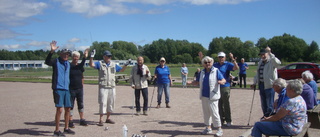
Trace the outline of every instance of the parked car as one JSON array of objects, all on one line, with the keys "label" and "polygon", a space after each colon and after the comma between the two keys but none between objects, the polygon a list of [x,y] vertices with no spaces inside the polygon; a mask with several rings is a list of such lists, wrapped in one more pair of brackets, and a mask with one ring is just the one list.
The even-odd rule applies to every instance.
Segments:
[{"label": "parked car", "polygon": [[286,66],[280,69],[278,69],[278,77],[281,78],[288,80],[290,79],[294,79],[301,78],[301,74],[305,71],[308,70],[313,74],[315,82],[316,81],[320,78],[320,68],[319,64],[312,63],[308,62],[300,62],[298,63],[293,63]]}]

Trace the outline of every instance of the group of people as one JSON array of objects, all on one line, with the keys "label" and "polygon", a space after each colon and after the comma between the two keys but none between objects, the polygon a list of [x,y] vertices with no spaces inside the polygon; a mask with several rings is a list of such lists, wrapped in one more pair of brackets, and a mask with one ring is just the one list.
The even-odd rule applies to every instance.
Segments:
[{"label": "group of people", "polygon": [[[317,89],[316,83],[313,79],[313,75],[308,70],[302,74],[302,80],[292,80],[287,83],[284,79],[277,78],[277,68],[282,62],[271,53],[271,49],[268,47],[265,49],[261,49],[259,55],[261,59],[258,64],[257,71],[252,87],[259,86],[261,105],[263,116],[260,121],[255,124],[251,135],[255,137],[259,137],[263,134],[282,135],[295,135],[299,133],[303,125],[306,121],[306,110],[311,109],[316,105]],[[216,136],[223,136],[222,125],[231,126],[232,122],[230,104],[230,72],[240,69],[240,82],[242,78],[246,89],[246,70],[249,68],[242,58],[240,63],[237,63],[235,58],[232,53],[229,53],[230,62],[226,60],[226,55],[223,51],[218,53],[218,62],[214,63],[214,59],[199,52],[199,58],[204,69],[198,68],[193,81],[187,81],[188,70],[185,63],[183,63],[181,69],[182,84],[184,88],[189,84],[200,85],[200,92],[199,96],[202,103],[203,117],[206,127],[201,134],[211,134],[212,130],[211,125],[217,129]],[[66,49],[61,50],[59,57],[55,59],[51,59],[54,52],[59,48],[53,40],[50,44],[51,50],[46,59],[45,63],[53,68],[52,83],[53,96],[56,109],[55,121],[56,125],[54,133],[55,136],[64,136],[64,134],[76,134],[70,128],[74,128],[73,119],[73,109],[75,100],[77,100],[78,110],[80,117],[80,125],[84,126],[88,125],[84,118],[83,93],[83,80],[84,64],[88,55],[89,49],[85,50],[81,63],[77,64],[81,54],[78,52],[72,52]],[[122,67],[111,61],[112,55],[110,51],[104,51],[103,56],[103,60],[94,62],[95,50],[93,50],[90,55],[89,66],[98,70],[99,78],[99,88],[98,95],[99,111],[100,117],[97,126],[104,126],[103,115],[107,115],[105,123],[116,123],[109,118],[114,109],[116,89],[116,72],[123,72],[131,61],[129,61]],[[130,85],[134,90],[136,111],[136,115],[141,115],[140,98],[141,93],[144,101],[142,110],[143,115],[148,115],[148,81],[151,77],[151,73],[147,65],[144,64],[144,58],[140,55],[137,59],[137,64],[132,67],[130,78]],[[166,108],[170,108],[170,86],[173,85],[169,66],[165,65],[166,61],[164,57],[160,57],[159,64],[155,69],[154,76],[158,90],[156,109],[161,107],[162,95],[164,91]],[[64,107],[65,112],[64,116],[65,120],[64,132],[62,133],[59,128],[60,117]],[[278,99],[274,101],[275,92],[278,92]],[[69,55],[72,55],[72,63],[68,62]],[[242,81],[239,86],[242,87]]]}]

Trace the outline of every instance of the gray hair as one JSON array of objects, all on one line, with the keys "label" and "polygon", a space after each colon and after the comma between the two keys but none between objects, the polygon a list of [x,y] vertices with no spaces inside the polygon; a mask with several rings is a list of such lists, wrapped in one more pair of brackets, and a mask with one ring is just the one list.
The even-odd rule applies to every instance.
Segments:
[{"label": "gray hair", "polygon": [[303,86],[301,81],[297,79],[293,80],[288,81],[288,85],[287,88],[289,88],[295,92],[296,94],[300,95],[301,94],[303,90]]},{"label": "gray hair", "polygon": [[73,51],[72,53],[72,57],[76,56],[80,57],[80,53],[77,51]]},{"label": "gray hair", "polygon": [[302,78],[305,78],[309,80],[313,80],[313,78],[314,78],[312,73],[308,70],[304,71],[302,74]]},{"label": "gray hair", "polygon": [[214,59],[208,56],[206,56],[202,59],[201,63],[204,64],[204,62],[210,62],[214,63]]},{"label": "gray hair", "polygon": [[286,81],[284,79],[280,78],[276,79],[273,83],[273,85],[275,85],[281,88],[285,88],[287,85]]}]

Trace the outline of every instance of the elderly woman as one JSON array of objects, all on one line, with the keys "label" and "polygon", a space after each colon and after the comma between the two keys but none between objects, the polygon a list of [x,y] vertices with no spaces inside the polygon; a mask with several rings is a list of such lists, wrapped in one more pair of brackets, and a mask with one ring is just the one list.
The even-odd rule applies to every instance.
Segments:
[{"label": "elderly woman", "polygon": [[214,60],[210,57],[206,56],[201,61],[204,68],[200,73],[200,77],[197,77],[196,81],[188,82],[188,84],[199,85],[200,85],[200,98],[202,102],[203,115],[205,126],[206,124],[206,129],[201,133],[204,134],[208,134],[212,133],[211,124],[213,122],[213,126],[218,128],[218,132],[214,135],[218,136],[222,136],[223,132],[221,126],[221,122],[219,112],[218,104],[220,97],[220,84],[223,85],[227,82],[226,81],[222,74],[217,68],[213,67],[213,64]]},{"label": "elderly woman", "polygon": [[186,63],[183,63],[181,69],[180,69],[182,81],[182,84],[183,88],[187,88],[186,85],[188,72],[188,68],[186,67]]},{"label": "elderly woman", "polygon": [[160,108],[161,101],[163,90],[165,94],[165,98],[166,108],[170,108],[169,101],[170,103],[170,87],[172,84],[171,75],[169,67],[166,64],[165,66],[166,61],[164,57],[161,57],[159,63],[160,61],[160,65],[158,65],[155,69],[155,71],[154,76],[156,80],[157,78],[158,95],[157,100],[158,98],[158,104],[156,108]]},{"label": "elderly woman", "polygon": [[252,130],[252,131],[251,135],[255,137],[261,137],[263,133],[264,134],[269,135],[282,135],[284,136],[295,135],[299,134],[302,130],[302,128],[306,121],[307,116],[306,113],[307,107],[306,109],[306,104],[302,97],[300,95],[302,92],[302,88],[303,86],[300,80],[292,80],[290,81],[289,81],[286,89],[286,93],[287,95],[290,99],[280,106],[275,115],[268,117],[263,118],[261,122],[256,122]]},{"label": "elderly woman", "polygon": [[289,98],[286,94],[286,85],[287,85],[285,80],[281,78],[276,79],[273,83],[273,89],[276,90],[274,91],[278,93],[278,98],[274,103],[274,110],[276,111],[282,104],[286,102]]},{"label": "elderly woman", "polygon": [[[307,84],[313,89],[315,100],[317,100],[317,96],[318,88],[316,81],[315,81],[312,73],[308,70],[306,72],[305,70],[302,74],[302,78],[306,83]],[[314,105],[317,105],[317,102],[315,102]]]}]

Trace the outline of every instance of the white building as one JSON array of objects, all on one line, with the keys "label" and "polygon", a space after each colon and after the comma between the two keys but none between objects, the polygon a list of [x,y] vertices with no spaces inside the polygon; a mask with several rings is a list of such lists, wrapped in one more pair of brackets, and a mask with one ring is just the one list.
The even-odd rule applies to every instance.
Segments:
[{"label": "white building", "polygon": [[[0,70],[20,70],[22,68],[48,68],[49,66],[44,63],[46,61],[42,60],[0,60]],[[120,66],[122,66],[129,60],[111,60],[113,61]],[[136,60],[132,60],[130,64],[127,66],[132,66],[137,64],[137,62]],[[89,60],[86,60],[85,67],[89,67],[88,62],[89,64]],[[94,62],[98,61],[99,60],[94,60]],[[79,60],[79,64],[81,61],[82,60]],[[71,60],[68,61],[71,62]]]}]

